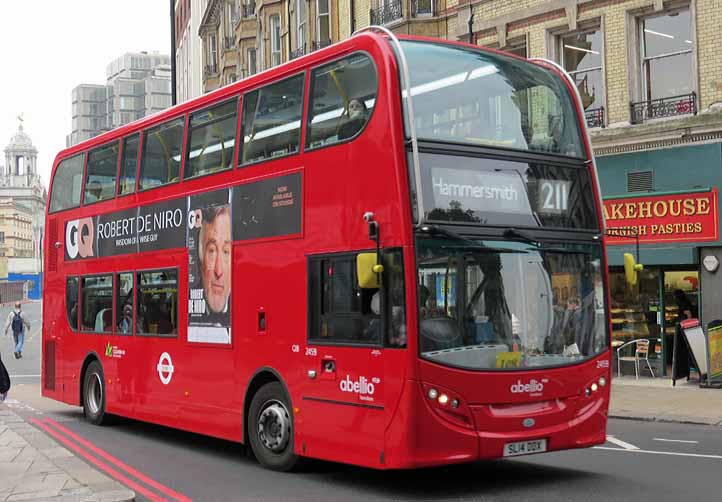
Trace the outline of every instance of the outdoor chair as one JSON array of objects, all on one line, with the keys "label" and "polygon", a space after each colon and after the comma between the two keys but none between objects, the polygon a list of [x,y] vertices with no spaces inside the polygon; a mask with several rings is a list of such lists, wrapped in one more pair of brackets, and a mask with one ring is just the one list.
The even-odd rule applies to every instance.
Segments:
[{"label": "outdoor chair", "polygon": [[[621,376],[621,361],[634,361],[635,367],[635,373],[636,379],[639,379],[639,373],[640,361],[646,362],[648,368],[653,378],[655,376],[648,357],[649,355],[650,339],[636,339],[625,343],[616,349],[617,355],[617,362],[618,376]],[[621,356],[621,351],[626,347],[632,345],[634,349],[634,356]]]}]

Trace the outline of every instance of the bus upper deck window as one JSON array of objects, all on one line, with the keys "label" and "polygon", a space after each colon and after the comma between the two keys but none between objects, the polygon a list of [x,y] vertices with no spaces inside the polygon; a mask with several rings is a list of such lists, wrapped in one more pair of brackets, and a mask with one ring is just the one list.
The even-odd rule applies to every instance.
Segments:
[{"label": "bus upper deck window", "polygon": [[123,147],[120,170],[118,194],[120,195],[135,192],[139,140],[139,134],[123,139]]},{"label": "bus upper deck window", "polygon": [[312,71],[311,100],[309,108],[309,120],[306,147],[311,148],[319,147],[353,138],[362,130],[368,121],[375,104],[378,82],[376,70],[370,58],[362,54],[356,54],[316,69]]},{"label": "bus upper deck window", "polygon": [[55,173],[52,184],[49,212],[52,213],[66,209],[78,207],[80,203],[84,161],[84,154],[80,154],[62,161],[58,166]]},{"label": "bus upper deck window", "polygon": [[84,204],[92,203],[98,201],[113,198],[115,194],[116,174],[119,149],[118,141],[110,144],[90,151],[88,155],[85,184]]},{"label": "bus upper deck window", "polygon": [[236,98],[220,105],[194,113],[190,116],[189,129],[189,147],[187,151],[184,178],[203,175],[230,168],[234,154],[238,103]]},{"label": "bus upper deck window", "polygon": [[274,83],[248,93],[244,95],[243,104],[242,145],[242,163],[249,163],[295,153],[299,150],[301,122],[304,97],[304,75],[300,74],[280,82]]},{"label": "bus upper deck window", "polygon": [[139,189],[148,189],[178,181],[179,177],[183,142],[184,118],[181,117],[145,131],[142,150]]}]

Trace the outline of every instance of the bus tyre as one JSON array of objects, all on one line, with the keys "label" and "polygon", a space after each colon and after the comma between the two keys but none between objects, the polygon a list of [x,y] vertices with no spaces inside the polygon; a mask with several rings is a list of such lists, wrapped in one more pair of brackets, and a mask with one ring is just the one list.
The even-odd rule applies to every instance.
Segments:
[{"label": "bus tyre", "polygon": [[105,384],[104,376],[101,364],[97,361],[93,361],[87,368],[83,384],[83,409],[86,419],[94,425],[101,425],[107,421],[107,416],[105,412]]},{"label": "bus tyre", "polygon": [[254,396],[251,403],[248,418],[248,434],[251,448],[258,461],[265,467],[278,471],[290,471],[295,467],[299,459],[294,453],[293,430],[293,420],[289,400],[281,384],[276,381],[262,386]]}]

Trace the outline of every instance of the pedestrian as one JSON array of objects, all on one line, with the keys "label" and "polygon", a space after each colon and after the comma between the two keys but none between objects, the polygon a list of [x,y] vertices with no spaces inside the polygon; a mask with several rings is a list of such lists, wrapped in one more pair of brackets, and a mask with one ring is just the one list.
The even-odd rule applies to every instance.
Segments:
[{"label": "pedestrian", "polygon": [[14,310],[9,313],[6,323],[5,329],[5,333],[7,336],[8,329],[12,328],[14,342],[15,344],[14,355],[16,359],[22,358],[22,351],[24,343],[25,333],[25,329],[30,329],[30,324],[21,311],[21,302],[16,302]]}]

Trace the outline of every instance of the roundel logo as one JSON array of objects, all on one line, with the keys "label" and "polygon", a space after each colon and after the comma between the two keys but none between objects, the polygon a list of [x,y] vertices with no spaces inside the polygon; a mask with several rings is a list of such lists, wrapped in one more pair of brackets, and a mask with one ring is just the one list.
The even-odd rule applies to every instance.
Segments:
[{"label": "roundel logo", "polygon": [[66,251],[70,259],[93,257],[94,223],[91,217],[67,221],[65,236]]},{"label": "roundel logo", "polygon": [[159,375],[160,380],[164,385],[168,385],[171,381],[174,370],[171,357],[166,351],[160,357],[157,367],[157,371]]}]

